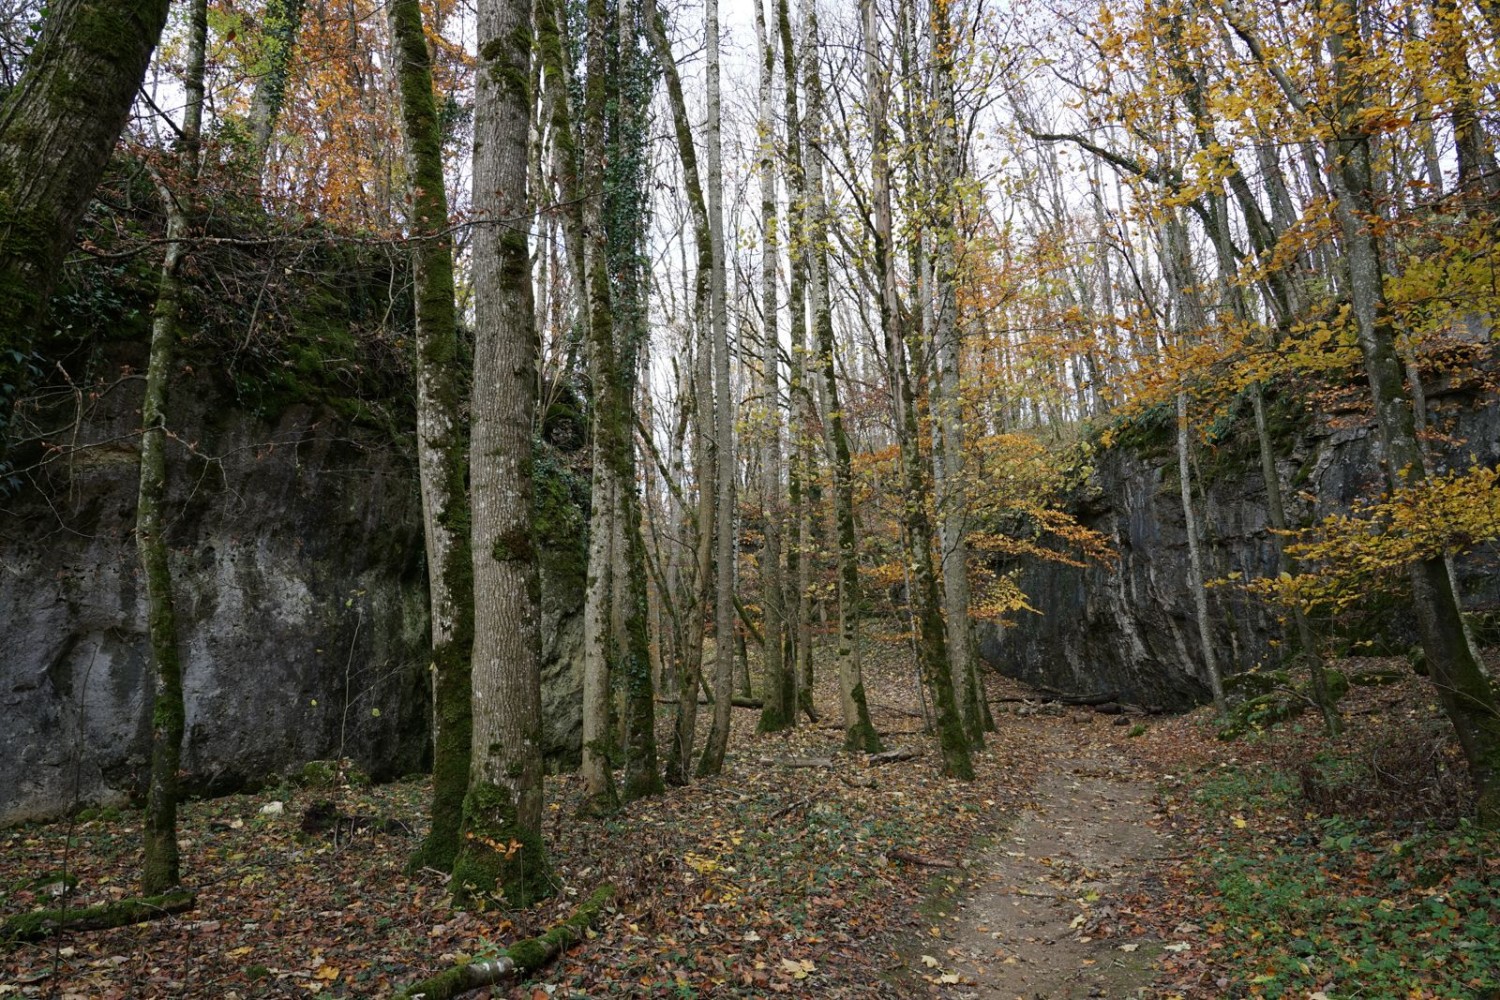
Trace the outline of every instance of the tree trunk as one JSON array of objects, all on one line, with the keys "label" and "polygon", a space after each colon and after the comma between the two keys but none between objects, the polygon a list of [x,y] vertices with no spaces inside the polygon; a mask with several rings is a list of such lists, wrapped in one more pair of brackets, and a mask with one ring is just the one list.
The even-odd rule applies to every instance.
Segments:
[{"label": "tree trunk", "polygon": [[826,405],[825,422],[834,490],[834,513],[838,555],[838,597],[840,628],[837,652],[841,709],[846,749],[877,753],[882,745],[871,721],[862,679],[859,622],[862,600],[858,568],[859,552],[854,518],[852,461],[836,379],[834,338],[829,283],[828,243],[829,223],[822,171],[824,153],[822,129],[823,102],[817,20],[812,0],[804,0],[807,101],[806,150],[810,287],[818,363]]},{"label": "tree trunk", "polygon": [[532,45],[530,4],[519,0],[481,0],[477,18],[478,53],[473,180],[476,224],[473,235],[476,333],[470,458],[473,514],[472,542],[475,621],[473,668],[473,751],[470,787],[464,803],[463,840],[451,883],[459,901],[501,890],[510,906],[524,906],[553,891],[541,833],[542,791],[539,606],[536,551],[532,531],[533,492],[531,434],[537,399],[536,361],[539,349],[532,299],[526,226],[514,221],[527,217],[527,145],[531,102],[529,67]]},{"label": "tree trunk", "polygon": [[[1355,30],[1354,8],[1348,0],[1341,0],[1335,20],[1343,29],[1327,38],[1338,93],[1338,131],[1328,150],[1337,221],[1341,231],[1357,337],[1370,387],[1375,417],[1391,489],[1395,492],[1421,483],[1427,475],[1416,435],[1414,411],[1402,381],[1394,334],[1384,298],[1383,274],[1375,228],[1379,218],[1373,196],[1372,169],[1368,137],[1360,124],[1365,110],[1365,89],[1360,78],[1363,43]],[[1440,701],[1453,724],[1470,769],[1477,796],[1477,812],[1481,825],[1500,828],[1500,717],[1491,685],[1472,655],[1463,630],[1460,611],[1443,559],[1433,556],[1410,567],[1414,606],[1429,670]]]},{"label": "tree trunk", "polygon": [[909,548],[912,583],[908,593],[919,632],[918,659],[922,677],[934,702],[944,775],[969,780],[974,774],[969,752],[969,741],[956,699],[931,544],[931,526],[927,510],[931,487],[920,449],[920,428],[906,354],[905,336],[897,292],[892,229],[889,151],[887,146],[885,86],[878,60],[878,30],[873,0],[861,0],[867,108],[872,148],[872,202],[874,218],[874,260],[880,287],[880,327],[883,332],[899,450],[902,484],[901,517]]},{"label": "tree trunk", "polygon": [[710,318],[714,348],[715,433],[717,482],[715,644],[714,703],[713,720],[698,767],[699,776],[715,775],[721,772],[729,736],[735,650],[733,641],[736,546],[736,499],[734,432],[735,407],[731,392],[726,292],[726,263],[723,228],[720,109],[719,0],[706,0],[705,11],[707,38],[707,219],[713,251]]},{"label": "tree trunk", "polygon": [[[277,120],[285,100],[286,87],[307,0],[267,0],[262,16],[261,33],[264,69],[254,88],[247,124],[250,144],[249,166],[257,180],[263,172]],[[391,11],[392,35],[402,67],[410,67],[416,52],[408,50],[404,36],[397,33],[396,14]],[[423,44],[429,95],[432,91],[430,61],[425,53],[425,38]],[[405,81],[401,79],[403,120],[407,117]],[[441,130],[434,114],[433,125],[441,139]]]},{"label": "tree trunk", "polygon": [[466,370],[462,361],[456,311],[452,251],[442,157],[442,135],[436,109],[430,59],[418,0],[392,0],[389,15],[397,67],[410,203],[409,226],[415,240],[414,295],[416,301],[418,458],[429,587],[433,708],[433,775],[432,826],[410,864],[449,871],[458,852],[463,801],[468,785],[472,734],[470,657],[473,645],[473,598],[467,487],[467,440],[463,418]]},{"label": "tree trunk", "polygon": [[939,217],[933,218],[934,247],[931,290],[934,342],[938,376],[929,395],[941,445],[937,478],[937,508],[940,513],[941,566],[948,648],[964,726],[973,747],[984,745],[985,705],[978,669],[978,649],[970,614],[970,590],[968,578],[966,448],[960,380],[961,343],[957,299],[957,247],[961,217],[960,163],[955,132],[957,117],[954,58],[955,44],[948,9],[949,0],[934,0],[929,21],[933,64],[935,164],[934,199]]},{"label": "tree trunk", "polygon": [[1226,711],[1225,695],[1218,660],[1205,581],[1201,539],[1192,491],[1190,452],[1191,430],[1188,421],[1187,393],[1179,391],[1176,396],[1176,438],[1180,492],[1189,557],[1189,572],[1188,587],[1192,597],[1205,667],[1217,712],[1222,717]]},{"label": "tree trunk", "polygon": [[163,895],[181,882],[176,823],[181,749],[185,730],[185,708],[177,620],[164,519],[168,474],[165,454],[167,401],[179,331],[181,308],[180,268],[191,218],[184,204],[197,181],[203,113],[207,17],[206,0],[195,0],[191,5],[184,81],[185,101],[179,176],[183,189],[180,198],[159,172],[152,171],[167,217],[167,245],[159,278],[143,404],[136,532],[145,585],[153,683],[150,772],[143,828],[143,896]]},{"label": "tree trunk", "polygon": [[763,698],[765,707],[757,726],[759,732],[777,732],[791,727],[795,719],[796,684],[784,660],[785,627],[784,588],[781,565],[783,507],[780,502],[782,457],[781,442],[777,257],[780,245],[776,193],[775,135],[770,102],[777,49],[767,30],[763,4],[756,3],[755,22],[761,65],[759,96],[760,161],[758,165],[763,232],[762,285],[762,364],[760,432],[763,436],[760,489],[765,541],[760,556],[763,619]]},{"label": "tree trunk", "polygon": [[698,485],[696,572],[697,598],[686,613],[688,633],[680,663],[678,708],[674,726],[673,746],[667,765],[667,782],[684,786],[689,780],[695,737],[697,699],[693,696],[702,682],[704,615],[712,580],[714,544],[717,536],[714,493],[718,464],[710,427],[714,424],[711,377],[714,336],[711,324],[711,278],[715,265],[715,249],[681,82],[660,14],[652,0],[646,0],[646,27],[665,80],[688,203],[693,222],[697,257],[695,279],[695,320],[701,333],[693,374],[695,413],[694,417],[693,462]]},{"label": "tree trunk", "polygon": [[0,473],[6,470],[14,407],[30,378],[33,346],[67,250],[117,141],[165,23],[169,6],[166,0],[57,0],[49,9],[23,75],[0,106]]},{"label": "tree trunk", "polygon": [[795,694],[790,711],[792,725],[800,711],[817,721],[812,698],[812,608],[808,598],[814,548],[810,487],[816,478],[812,440],[815,413],[808,381],[808,335],[807,294],[809,256],[806,217],[806,180],[802,150],[802,125],[798,96],[799,62],[792,32],[789,0],[777,0],[777,30],[782,49],[786,131],[785,176],[788,200],[788,238],[790,273],[788,295],[791,349],[788,387],[790,456],[788,482],[789,509],[794,512],[791,522],[791,542],[787,549],[785,613],[787,637],[784,669],[788,672]]},{"label": "tree trunk", "polygon": [[620,6],[611,33],[615,45],[614,115],[609,127],[614,140],[604,156],[611,176],[604,186],[610,230],[616,381],[616,520],[621,542],[621,558],[613,573],[612,587],[622,623],[617,647],[625,702],[623,799],[628,802],[658,793],[664,789],[657,755],[655,707],[648,606],[648,579],[635,446],[638,380],[642,352],[649,339],[646,262],[648,182],[649,107],[655,82],[652,61],[641,55],[643,27],[635,5]]}]

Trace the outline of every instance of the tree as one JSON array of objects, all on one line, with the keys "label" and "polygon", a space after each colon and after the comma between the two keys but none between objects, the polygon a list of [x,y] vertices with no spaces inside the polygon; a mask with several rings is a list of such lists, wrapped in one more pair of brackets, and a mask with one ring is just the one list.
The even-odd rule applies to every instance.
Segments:
[{"label": "tree", "polygon": [[874,0],[861,0],[868,127],[870,127],[872,151],[870,200],[873,214],[874,265],[879,289],[879,327],[883,335],[894,419],[900,455],[901,519],[909,558],[910,580],[908,595],[916,621],[918,659],[923,681],[933,701],[945,775],[967,779],[974,777],[968,738],[956,699],[934,563],[929,515],[930,477],[920,450],[920,428],[908,361],[902,309],[898,298],[893,238],[890,151],[886,134],[886,85],[878,60],[879,37]]},{"label": "tree", "polygon": [[466,484],[468,439],[463,426],[466,366],[463,362],[455,300],[452,248],[443,168],[442,133],[435,102],[429,52],[418,0],[392,0],[388,12],[396,56],[407,173],[410,235],[413,239],[417,386],[417,446],[428,573],[434,732],[432,826],[411,864],[450,870],[457,855],[464,797],[468,786],[472,735],[470,658],[474,639],[473,569],[470,548],[470,512]]},{"label": "tree", "polygon": [[531,106],[530,64],[532,37],[530,5],[519,0],[484,0],[476,21],[480,61],[476,93],[474,281],[476,332],[470,458],[473,514],[472,550],[475,615],[473,666],[473,744],[470,782],[464,805],[461,851],[454,868],[453,885],[460,900],[500,890],[511,905],[524,906],[552,891],[541,830],[542,800],[538,558],[532,532],[533,479],[532,424],[537,398],[536,367],[539,347],[532,301],[527,234],[527,147]]},{"label": "tree", "polygon": [[[284,102],[307,0],[267,0],[262,16],[260,36],[263,65],[252,96],[248,120],[250,147],[249,163],[258,181],[271,145],[274,129]],[[393,9],[388,13],[396,57],[408,72],[418,72],[410,68],[414,53],[407,50],[410,36],[403,34],[411,26],[403,20],[409,15],[397,15]],[[398,68],[398,85],[401,91],[403,125],[409,129],[411,113],[405,74]],[[426,53],[424,38],[423,53],[429,93],[431,89],[430,57]],[[433,127],[441,129],[436,120],[434,107]]]},{"label": "tree", "polygon": [[33,343],[66,252],[122,130],[168,16],[168,0],[59,0],[49,11],[20,81],[0,106],[0,332],[0,461],[4,461],[14,406],[28,381]]},{"label": "tree", "polygon": [[[1422,484],[1427,478],[1425,462],[1417,440],[1414,411],[1403,383],[1385,296],[1379,245],[1374,228],[1378,215],[1374,202],[1370,138],[1365,126],[1364,42],[1358,31],[1358,8],[1352,0],[1338,0],[1331,6],[1326,42],[1333,65],[1335,93],[1335,129],[1328,150],[1336,216],[1344,239],[1349,291],[1359,347],[1369,385],[1390,488],[1395,492]],[[1414,607],[1429,668],[1440,701],[1453,724],[1467,760],[1477,794],[1477,816],[1488,828],[1500,827],[1500,715],[1490,681],[1474,657],[1464,632],[1460,609],[1444,559],[1430,556],[1412,563],[1410,570]]]},{"label": "tree", "polygon": [[973,745],[982,747],[987,715],[983,686],[978,673],[978,650],[970,614],[970,590],[968,577],[967,510],[965,459],[967,450],[960,382],[961,332],[957,293],[963,193],[957,133],[956,71],[957,43],[950,17],[950,0],[931,0],[929,19],[933,130],[932,213],[931,226],[933,247],[930,295],[937,376],[930,384],[929,395],[940,446],[934,456],[937,490],[936,501],[940,516],[941,566],[947,643],[965,729]]},{"label": "tree", "polygon": [[678,698],[673,741],[666,768],[666,780],[673,785],[687,784],[691,772],[696,726],[697,692],[702,680],[702,654],[705,611],[713,578],[713,560],[717,539],[715,494],[719,459],[714,446],[715,421],[712,381],[712,358],[715,338],[711,321],[712,280],[717,252],[713,237],[681,80],[669,44],[663,19],[653,0],[646,0],[646,29],[664,76],[688,207],[692,219],[696,254],[692,319],[698,331],[698,344],[689,381],[692,387],[693,461],[698,490],[695,530],[696,548],[694,555],[696,590],[693,601],[681,612],[687,621],[687,633],[678,662]]},{"label": "tree", "polygon": [[175,360],[182,292],[179,270],[186,252],[191,219],[189,207],[200,166],[207,22],[206,0],[191,0],[188,47],[183,84],[186,96],[177,174],[184,190],[174,190],[159,169],[152,173],[167,216],[167,244],[158,282],[144,395],[141,408],[142,428],[136,531],[145,587],[152,683],[151,761],[143,828],[143,895],[163,894],[181,883],[177,830],[178,774],[185,724],[185,712],[181,655],[164,516],[168,479],[166,456],[168,391]]},{"label": "tree", "polygon": [[852,456],[836,376],[834,331],[829,283],[829,216],[823,177],[825,151],[823,129],[823,98],[817,15],[811,0],[804,5],[807,112],[805,123],[806,139],[807,231],[810,293],[818,374],[824,393],[826,436],[833,481],[833,505],[838,554],[838,603],[840,630],[837,651],[841,710],[846,749],[876,752],[882,747],[871,720],[861,672],[859,616],[862,610],[858,541],[854,517]]},{"label": "tree", "polygon": [[716,503],[716,567],[714,700],[712,723],[698,767],[699,776],[717,775],[722,769],[731,720],[734,661],[735,569],[737,544],[734,406],[731,395],[723,205],[719,31],[719,0],[706,0],[705,11],[707,37],[708,109],[706,162],[707,222],[713,252],[709,316],[713,345],[713,392],[715,401]]},{"label": "tree", "polygon": [[[757,0],[755,22],[761,65],[759,88],[759,176],[763,235],[761,291],[762,337],[762,374],[759,430],[763,437],[760,491],[765,538],[760,557],[763,621],[764,707],[757,727],[760,732],[777,732],[795,724],[796,680],[785,661],[785,592],[782,573],[782,510],[778,500],[782,477],[778,310],[778,258],[779,250],[774,127],[771,112],[772,91],[777,49],[766,27],[764,5]],[[793,312],[793,323],[802,319]]]}]

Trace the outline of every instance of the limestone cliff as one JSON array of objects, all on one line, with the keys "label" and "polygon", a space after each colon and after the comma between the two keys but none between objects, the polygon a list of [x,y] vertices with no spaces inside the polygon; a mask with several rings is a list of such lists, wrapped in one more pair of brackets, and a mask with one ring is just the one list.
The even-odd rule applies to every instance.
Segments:
[{"label": "limestone cliff", "polygon": [[[1075,498],[1075,511],[1084,523],[1110,537],[1119,558],[1110,564],[1081,570],[1055,564],[1020,563],[1019,583],[1041,614],[1021,614],[1010,628],[982,627],[980,647],[988,663],[1006,675],[1072,693],[1115,692],[1122,700],[1163,708],[1183,708],[1207,700],[1208,690],[1187,582],[1187,548],[1169,421],[1164,414],[1142,421],[1118,443],[1097,453],[1087,487]],[[1312,413],[1288,393],[1276,402],[1279,470],[1293,525],[1347,509],[1354,497],[1375,495],[1381,481],[1378,435],[1356,406]],[[1264,482],[1244,406],[1213,444],[1199,450],[1200,496],[1210,577],[1260,576],[1275,572],[1275,552],[1269,532]],[[1500,461],[1500,404],[1483,380],[1434,380],[1428,399],[1430,420],[1444,435],[1433,443],[1441,468],[1468,466],[1469,455],[1490,466]],[[1216,641],[1228,673],[1276,661],[1282,631],[1274,616],[1234,587],[1211,589]],[[1414,630],[1398,601],[1373,601],[1351,620],[1335,624],[1344,641],[1363,638],[1400,650],[1414,642]],[[1490,546],[1459,562],[1460,581],[1469,608],[1500,608],[1500,553]]]}]

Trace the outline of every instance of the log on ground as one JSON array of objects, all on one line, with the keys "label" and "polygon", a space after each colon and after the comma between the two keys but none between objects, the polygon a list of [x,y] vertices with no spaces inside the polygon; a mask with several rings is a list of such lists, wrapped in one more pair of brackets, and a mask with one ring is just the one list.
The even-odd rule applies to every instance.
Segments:
[{"label": "log on ground", "polygon": [[550,963],[566,949],[584,938],[586,930],[613,895],[613,886],[606,885],[599,888],[565,921],[554,926],[543,935],[517,942],[496,958],[461,963],[435,976],[408,987],[397,995],[397,1000],[449,1000],[466,992],[493,985],[534,972]]},{"label": "log on ground", "polygon": [[105,930],[143,922],[192,909],[196,901],[195,894],[186,890],[155,896],[120,900],[94,906],[73,909],[53,908],[15,915],[0,925],[0,944],[42,940],[64,931],[86,931]]}]

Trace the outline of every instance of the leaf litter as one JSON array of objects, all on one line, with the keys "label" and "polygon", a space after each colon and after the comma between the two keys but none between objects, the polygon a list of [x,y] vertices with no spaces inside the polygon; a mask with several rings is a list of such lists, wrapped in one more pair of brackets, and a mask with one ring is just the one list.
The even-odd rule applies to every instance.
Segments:
[{"label": "leaf litter", "polygon": [[[208,998],[381,996],[463,957],[486,957],[559,921],[599,883],[612,882],[619,895],[585,941],[532,981],[475,993],[475,997],[868,997],[1027,998],[1014,985],[1052,974],[1052,996],[1180,997],[1309,995],[1334,979],[1305,976],[1306,993],[1287,992],[1265,971],[1273,934],[1258,945],[1228,925],[1215,881],[1226,838],[1260,848],[1309,822],[1241,798],[1224,809],[1199,795],[1223,772],[1311,755],[1317,742],[1301,732],[1223,745],[1204,711],[1153,723],[1141,740],[1093,713],[1000,715],[969,784],[939,777],[936,749],[921,730],[907,650],[897,644],[872,644],[865,682],[885,747],[914,749],[915,757],[876,765],[840,750],[842,732],[833,719],[773,737],[754,734],[755,712],[738,711],[724,774],[630,806],[608,819],[580,819],[581,787],[572,776],[548,778],[547,840],[560,892],[530,910],[452,911],[442,872],[405,872],[429,798],[425,780],[337,789],[337,814],[366,820],[305,833],[299,821],[327,792],[287,788],[185,804],[180,827],[185,871],[199,894],[197,910],[168,920],[16,947],[0,956],[0,997]],[[141,830],[137,813],[0,830],[0,914],[56,904],[60,892],[77,907],[134,894]],[[991,694],[1021,697],[1026,689],[991,676]],[[832,676],[821,679],[818,704],[837,705]],[[1364,732],[1379,720],[1351,713],[1351,733]],[[1026,928],[1026,911],[1051,922]]]}]

